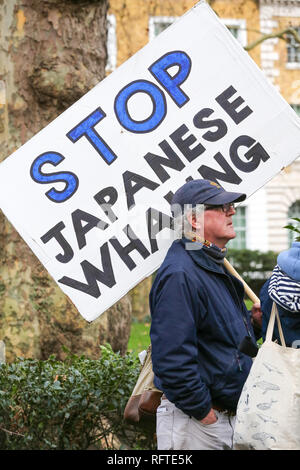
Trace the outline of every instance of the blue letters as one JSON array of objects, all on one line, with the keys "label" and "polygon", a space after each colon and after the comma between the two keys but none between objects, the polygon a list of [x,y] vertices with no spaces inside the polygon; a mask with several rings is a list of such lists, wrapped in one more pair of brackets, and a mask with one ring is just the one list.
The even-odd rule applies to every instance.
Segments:
[{"label": "blue letters", "polygon": [[94,126],[100,122],[106,115],[101,109],[102,108],[98,108],[93,112],[70,131],[68,132],[67,137],[74,143],[84,135],[87,139],[106,162],[107,164],[111,164],[117,157],[114,153],[110,148],[100,136],[94,128]]},{"label": "blue letters", "polygon": [[[151,65],[148,70],[161,86],[145,79],[134,80],[121,89],[114,100],[114,111],[117,119],[123,128],[132,133],[139,134],[152,132],[162,123],[167,113],[167,104],[165,94],[161,87],[167,92],[180,109],[190,99],[180,87],[190,74],[192,61],[188,54],[182,51],[172,51],[163,55]],[[74,173],[67,171],[48,173],[41,172],[44,164],[58,165],[64,160],[64,156],[54,151],[48,151],[38,156],[32,164],[30,172],[32,178],[36,183],[45,184],[64,182],[65,186],[64,190],[58,190],[53,187],[44,194],[52,201],[58,203],[68,200],[76,191],[79,185],[78,177]],[[106,115],[102,108],[98,107],[68,132],[66,135],[74,144],[84,136],[108,165],[116,160],[117,156],[96,130],[95,127]],[[149,112],[150,116],[138,121],[133,111],[129,112],[128,102],[136,93],[145,93],[151,100],[152,108]],[[200,128],[207,128],[204,124]]]},{"label": "blue letters", "polygon": [[[131,132],[136,133],[147,133],[152,131],[158,127],[165,117],[166,113],[166,101],[163,92],[154,84],[146,80],[137,80],[130,83],[120,91],[116,97],[114,107],[116,116],[122,126]],[[153,110],[150,116],[146,119],[142,121],[135,121],[129,114],[127,104],[129,99],[135,94],[142,92],[148,94],[152,100],[153,106]]]},{"label": "blue letters", "polygon": [[[182,107],[190,98],[178,87],[185,81],[189,74],[191,69],[191,59],[184,51],[174,51],[166,54],[159,59],[149,67],[149,70],[156,80],[160,83],[175,102],[178,107]],[[173,66],[178,66],[179,68],[177,73],[172,76],[166,71]]]},{"label": "blue letters", "polygon": [[76,191],[78,187],[79,183],[77,176],[73,173],[69,172],[59,172],[46,174],[41,171],[42,166],[47,163],[57,166],[60,162],[64,160],[64,158],[60,153],[50,151],[42,154],[37,157],[32,164],[30,172],[32,178],[35,182],[43,184],[47,184],[57,182],[62,182],[66,184],[65,190],[59,191],[54,188],[51,188],[45,195],[52,201],[58,203],[63,202],[70,198]]}]

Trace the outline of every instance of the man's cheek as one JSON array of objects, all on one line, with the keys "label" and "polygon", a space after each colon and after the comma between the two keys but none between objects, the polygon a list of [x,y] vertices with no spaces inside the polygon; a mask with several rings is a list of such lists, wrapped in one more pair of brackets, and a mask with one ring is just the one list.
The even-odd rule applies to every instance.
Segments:
[{"label": "man's cheek", "polygon": [[236,238],[236,233],[233,227],[231,227],[231,231],[233,239],[235,236]]}]

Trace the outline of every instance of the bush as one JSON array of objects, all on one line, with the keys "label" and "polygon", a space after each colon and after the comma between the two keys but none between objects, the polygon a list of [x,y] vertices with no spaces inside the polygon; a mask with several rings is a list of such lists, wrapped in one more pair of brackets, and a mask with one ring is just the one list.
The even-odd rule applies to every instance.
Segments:
[{"label": "bush", "polygon": [[101,357],[97,360],[92,360],[82,356],[69,355],[64,362],[57,361],[53,355],[46,361],[19,358],[14,364],[0,364],[0,449],[33,449],[37,450],[56,449],[80,449],[95,448],[109,449],[154,448],[153,434],[124,424],[123,419],[123,410],[136,382],[140,369],[138,359],[130,353],[123,357],[118,353],[114,353],[109,345],[101,346]]},{"label": "bush", "polygon": [[273,251],[263,252],[256,250],[242,249],[244,250],[232,249],[229,248],[227,258],[232,265],[237,271],[253,291],[258,295],[261,288],[264,283],[270,276],[277,262],[278,253]]}]

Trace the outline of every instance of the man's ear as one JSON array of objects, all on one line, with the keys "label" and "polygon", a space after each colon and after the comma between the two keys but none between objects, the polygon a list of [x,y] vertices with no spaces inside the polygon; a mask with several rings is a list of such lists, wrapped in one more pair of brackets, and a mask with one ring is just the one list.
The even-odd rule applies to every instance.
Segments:
[{"label": "man's ear", "polygon": [[189,211],[187,215],[186,216],[189,223],[191,227],[195,228],[194,223],[195,225],[195,217],[193,213],[193,211]]},{"label": "man's ear", "polygon": [[187,215],[187,219],[189,223],[192,227],[193,229],[198,230],[202,227],[203,223],[203,217],[199,215],[197,217],[195,212],[194,211],[190,211]]}]

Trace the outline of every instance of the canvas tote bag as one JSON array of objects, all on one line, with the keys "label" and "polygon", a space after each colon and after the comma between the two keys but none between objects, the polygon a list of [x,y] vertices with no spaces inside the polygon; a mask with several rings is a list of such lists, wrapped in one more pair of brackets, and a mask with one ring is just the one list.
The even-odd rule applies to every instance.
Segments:
[{"label": "canvas tote bag", "polygon": [[[276,304],[273,303],[265,341],[259,350],[244,386],[238,403],[236,424],[233,438],[235,450],[244,450],[248,449],[261,450],[300,450],[300,349],[286,347]],[[281,345],[272,341],[275,319],[276,318],[281,341]]]},{"label": "canvas tote bag", "polygon": [[126,422],[132,424],[155,424],[156,416],[156,411],[160,403],[163,393],[154,386],[154,374],[152,369],[151,350],[151,344],[147,350],[147,354],[142,366],[138,379],[131,395],[126,405],[123,417]]}]

